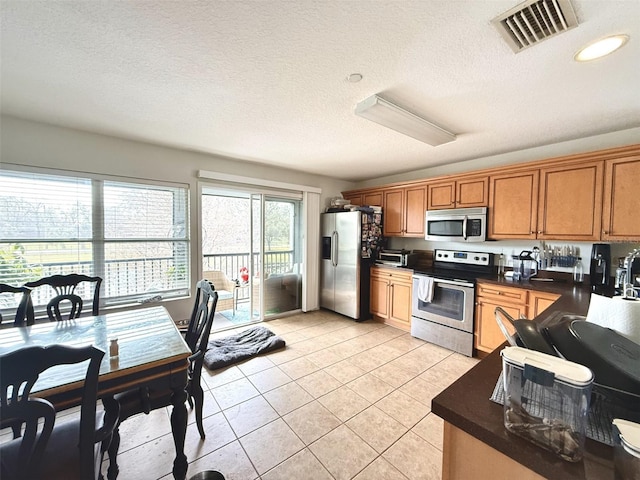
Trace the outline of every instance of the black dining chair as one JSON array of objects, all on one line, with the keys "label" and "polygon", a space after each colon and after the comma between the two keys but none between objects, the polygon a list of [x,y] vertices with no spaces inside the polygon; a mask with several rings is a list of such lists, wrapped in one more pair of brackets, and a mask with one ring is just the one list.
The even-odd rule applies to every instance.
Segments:
[{"label": "black dining chair", "polygon": [[[0,294],[20,294],[22,295],[17,307],[14,318],[14,326],[23,326],[26,320],[26,325],[32,325],[34,322],[34,312],[30,294],[31,294],[31,289],[25,286],[17,287],[8,284],[0,283]],[[0,324],[2,323],[3,319],[1,312],[0,315]]]},{"label": "black dining chair", "polygon": [[[206,438],[203,423],[203,414],[204,392],[201,385],[201,372],[218,301],[218,295],[212,283],[207,280],[202,280],[197,283],[194,306],[187,329],[183,333],[187,344],[193,353],[189,358],[188,377],[186,389],[189,406],[195,408],[197,428],[202,439]],[[148,414],[152,410],[165,407],[171,405],[172,391],[168,389],[154,389],[152,385],[148,387],[133,389],[113,396],[120,406],[120,423],[130,417],[140,413]],[[118,469],[116,460],[120,442],[119,429],[116,427],[109,449],[109,478],[117,477]]]},{"label": "black dining chair", "polygon": [[[60,345],[25,347],[0,357],[0,428],[19,426],[17,435],[14,428],[14,439],[0,445],[1,479],[6,480],[15,480],[46,478],[50,480],[95,480],[101,478],[100,466],[105,446],[109,443],[118,418],[118,411],[97,415],[97,392],[99,369],[104,352],[92,346],[80,347],[71,347]],[[56,409],[51,403],[31,391],[38,377],[46,370],[57,365],[87,363],[84,381],[82,401],[79,419],[56,423]]]},{"label": "black dining chair", "polygon": [[101,277],[95,276],[89,276],[81,274],[69,274],[67,275],[55,275],[42,278],[36,281],[26,283],[24,286],[33,289],[48,286],[55,292],[55,296],[49,301],[46,307],[48,317],[52,321],[72,320],[79,317],[83,310],[84,302],[82,298],[77,292],[78,286],[84,283],[89,287],[93,289],[91,311],[94,316],[99,314],[100,288],[103,281]]}]

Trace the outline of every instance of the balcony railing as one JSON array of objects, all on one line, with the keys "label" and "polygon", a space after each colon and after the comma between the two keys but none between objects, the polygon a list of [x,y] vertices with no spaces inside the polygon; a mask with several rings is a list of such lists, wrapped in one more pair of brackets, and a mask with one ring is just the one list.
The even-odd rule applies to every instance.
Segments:
[{"label": "balcony railing", "polygon": [[[182,288],[186,289],[183,274],[178,273],[173,257],[151,258],[140,258],[105,262],[105,276],[102,286],[101,299],[136,296],[141,296],[146,292],[170,291]],[[254,264],[258,266],[255,272],[251,272],[250,253],[238,253],[234,254],[208,254],[204,256],[204,270],[221,270],[231,279],[238,279],[240,268],[247,267],[251,275],[260,273],[258,254],[253,254]],[[265,253],[265,274],[287,273],[294,269],[294,259],[293,250]],[[42,277],[59,274],[64,275],[74,273],[94,275],[91,262],[67,262],[69,263],[41,264]],[[38,288],[32,294],[33,305],[45,305],[51,297],[51,292],[47,292],[45,288]],[[15,307],[12,303],[19,300],[3,296],[0,300],[0,309]],[[91,298],[92,292],[80,284],[76,293],[87,299]],[[30,278],[21,283],[37,279]]]},{"label": "balcony railing", "polygon": [[[229,279],[238,279],[240,268],[245,267],[249,269],[249,274],[259,276],[261,271],[266,275],[279,274],[290,272],[294,269],[294,250],[265,252],[264,256],[265,262],[265,266],[264,271],[260,266],[260,255],[257,253],[252,254],[248,253],[226,254],[204,254],[203,271],[219,270],[225,273]],[[252,273],[252,267],[251,256],[253,259],[253,265],[256,265],[256,271]]]}]

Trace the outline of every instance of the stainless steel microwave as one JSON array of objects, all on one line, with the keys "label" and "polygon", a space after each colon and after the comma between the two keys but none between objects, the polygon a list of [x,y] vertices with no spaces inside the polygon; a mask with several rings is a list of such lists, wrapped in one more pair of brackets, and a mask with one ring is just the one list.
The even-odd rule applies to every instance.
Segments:
[{"label": "stainless steel microwave", "polygon": [[486,240],[487,214],[487,207],[478,207],[476,208],[469,208],[438,210],[427,211],[425,218],[425,239],[433,241],[481,242]]}]

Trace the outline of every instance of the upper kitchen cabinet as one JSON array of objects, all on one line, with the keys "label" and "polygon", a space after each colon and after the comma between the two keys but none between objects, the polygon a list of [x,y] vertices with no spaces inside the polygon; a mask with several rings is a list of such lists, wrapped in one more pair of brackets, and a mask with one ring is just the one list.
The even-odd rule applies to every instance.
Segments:
[{"label": "upper kitchen cabinet", "polygon": [[383,202],[383,194],[381,190],[376,190],[378,191],[362,192],[358,193],[344,192],[343,197],[348,200],[351,205],[357,205],[382,206]]},{"label": "upper kitchen cabinet", "polygon": [[540,186],[538,202],[538,218],[536,234],[538,239],[574,240],[579,241],[598,241],[600,237],[602,212],[603,175],[604,161],[593,161],[575,165],[559,165],[540,169]]},{"label": "upper kitchen cabinet", "polygon": [[480,207],[488,205],[488,189],[489,181],[488,176],[474,177],[463,177],[443,182],[433,183],[428,185],[427,210],[448,209],[455,208]]},{"label": "upper kitchen cabinet", "polygon": [[425,184],[402,188],[395,188],[384,191],[383,213],[384,233],[385,236],[418,237],[424,237],[425,204],[427,188]]},{"label": "upper kitchen cabinet", "polygon": [[539,170],[532,170],[518,171],[490,176],[490,190],[489,201],[488,230],[487,236],[491,239],[536,239],[536,234],[538,209],[537,205],[539,182]]},{"label": "upper kitchen cabinet", "polygon": [[625,158],[606,160],[605,165],[605,175],[602,226],[602,240],[619,241],[640,241],[640,235],[640,183],[640,153]]}]

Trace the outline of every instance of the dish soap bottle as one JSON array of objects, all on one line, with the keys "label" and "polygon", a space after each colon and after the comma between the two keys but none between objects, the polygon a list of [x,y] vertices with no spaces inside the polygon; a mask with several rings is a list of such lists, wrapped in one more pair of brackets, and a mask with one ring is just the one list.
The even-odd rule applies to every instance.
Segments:
[{"label": "dish soap bottle", "polygon": [[573,274],[573,279],[574,283],[578,284],[582,284],[584,280],[584,274],[583,265],[581,259],[581,257],[578,257],[574,265]]},{"label": "dish soap bottle", "polygon": [[497,269],[497,273],[499,277],[503,277],[505,272],[505,259],[503,253],[500,253],[498,258]]}]

